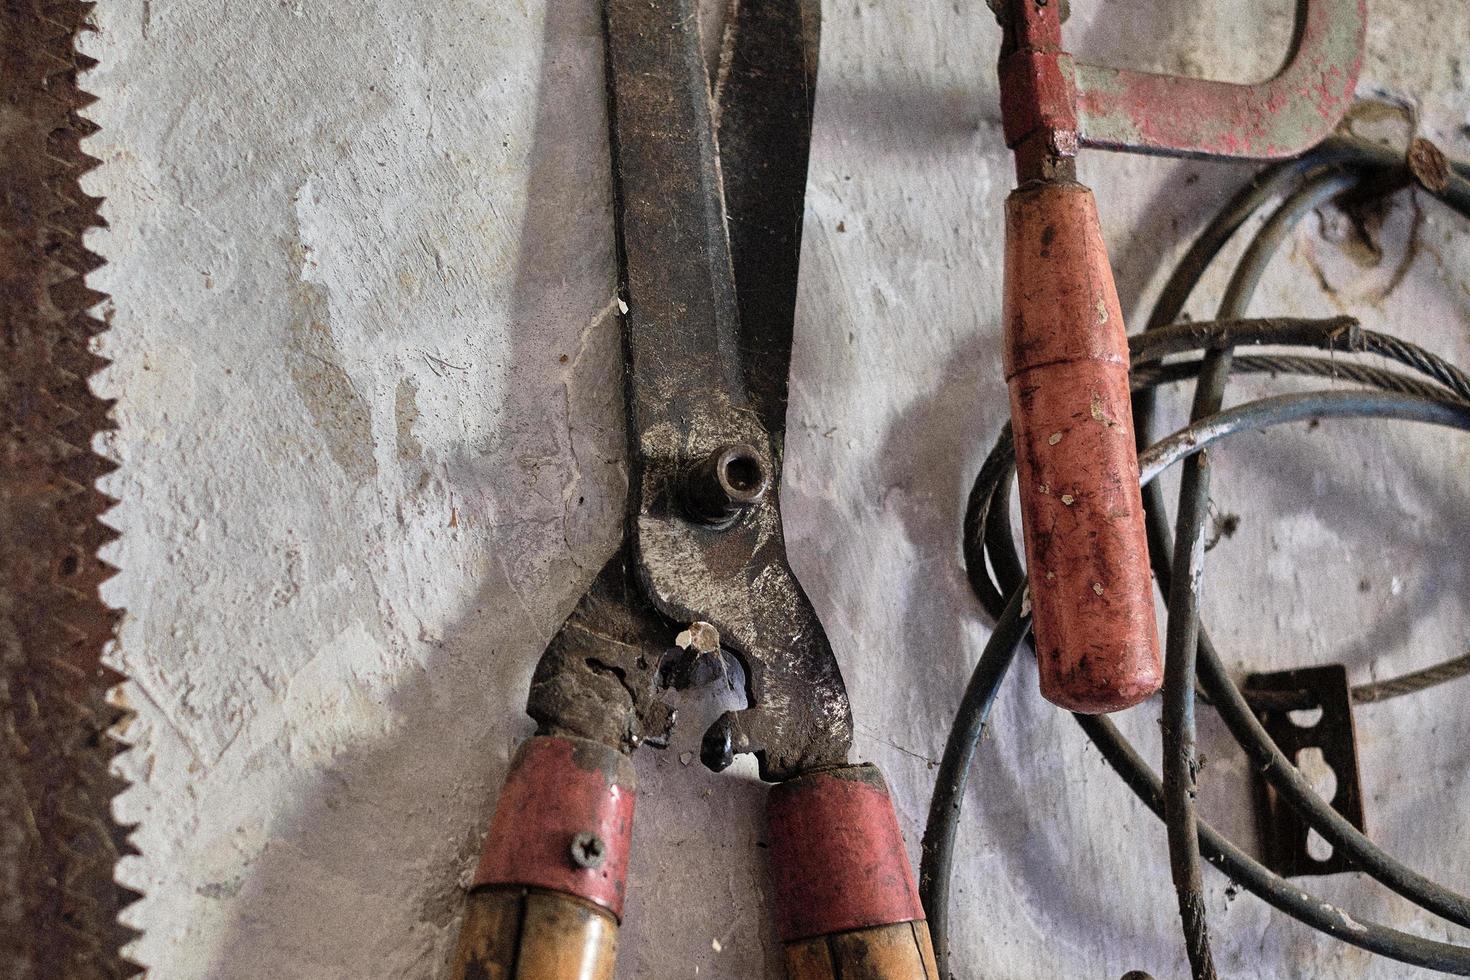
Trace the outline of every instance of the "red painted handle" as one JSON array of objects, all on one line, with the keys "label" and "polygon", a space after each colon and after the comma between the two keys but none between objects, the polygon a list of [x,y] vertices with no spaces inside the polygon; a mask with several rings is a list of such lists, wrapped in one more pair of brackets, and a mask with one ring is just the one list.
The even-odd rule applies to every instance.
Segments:
[{"label": "red painted handle", "polygon": [[472,886],[524,886],[571,895],[604,908],[620,921],[624,901],[636,786],[633,764],[624,754],[600,743],[569,737],[535,737],[524,742],[513,760],[503,788]]},{"label": "red painted handle", "polygon": [[769,848],[778,932],[785,942],[876,926],[915,921],[925,918],[901,833],[885,783],[879,771],[871,765],[855,765],[795,777],[773,788],[768,799]]},{"label": "red painted handle", "polygon": [[1144,700],[1159,688],[1162,677],[1131,412],[1126,334],[1092,193],[1072,181],[1033,181],[1013,192],[1007,200],[1004,304],[1005,372],[1009,388],[1033,621],[1043,696],[1064,708],[1088,714],[1123,709]]},{"label": "red painted handle", "polygon": [[513,760],[495,812],[469,897],[450,974],[452,980],[511,977],[540,980],[612,980],[623,904],[636,785],[631,761],[619,751],[596,742],[567,737],[535,737],[524,742]]}]

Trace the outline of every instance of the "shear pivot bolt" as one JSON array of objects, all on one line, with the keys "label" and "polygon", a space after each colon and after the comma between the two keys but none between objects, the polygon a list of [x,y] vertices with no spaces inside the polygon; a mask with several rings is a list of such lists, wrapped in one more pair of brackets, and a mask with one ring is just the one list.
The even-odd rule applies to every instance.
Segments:
[{"label": "shear pivot bolt", "polygon": [[602,838],[594,833],[583,831],[573,836],[570,853],[573,864],[577,867],[585,869],[596,869],[601,867],[606,858],[607,847]]},{"label": "shear pivot bolt", "polygon": [[721,528],[729,526],[743,511],[759,502],[769,488],[770,476],[766,461],[754,447],[746,444],[721,447],[690,471],[686,487],[688,508],[695,519],[712,527]]}]

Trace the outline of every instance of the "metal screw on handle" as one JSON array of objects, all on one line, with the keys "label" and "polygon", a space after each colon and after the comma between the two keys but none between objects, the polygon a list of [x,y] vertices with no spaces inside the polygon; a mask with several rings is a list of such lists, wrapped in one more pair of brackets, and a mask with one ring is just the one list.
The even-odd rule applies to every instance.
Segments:
[{"label": "metal screw on handle", "polygon": [[593,870],[600,868],[606,859],[606,844],[601,837],[591,832],[583,831],[574,835],[570,848],[570,853],[573,864],[579,868]]}]

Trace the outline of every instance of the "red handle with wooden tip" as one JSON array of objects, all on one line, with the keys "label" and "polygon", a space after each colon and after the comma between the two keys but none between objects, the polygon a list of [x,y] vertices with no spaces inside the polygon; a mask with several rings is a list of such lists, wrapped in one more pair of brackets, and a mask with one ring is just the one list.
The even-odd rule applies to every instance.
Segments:
[{"label": "red handle with wooden tip", "polygon": [[875,766],[858,764],[810,773],[787,781],[772,789],[768,802],[769,850],[774,887],[777,930],[785,945],[788,980],[836,980],[840,977],[868,980],[939,980],[934,955],[922,906],[887,787]]},{"label": "red handle with wooden tip", "polygon": [[614,748],[580,738],[536,737],[524,742],[511,764],[475,876],[451,972],[452,980],[612,980],[625,890],[636,783],[630,759]]},{"label": "red handle with wooden tip", "polygon": [[1043,696],[1069,710],[1090,713],[1118,710],[1140,702],[1159,689],[1162,678],[1130,400],[1126,333],[1091,190],[1070,180],[1036,180],[1013,191],[1007,201],[1004,297],[1005,373],[1009,389],[1033,622]]}]

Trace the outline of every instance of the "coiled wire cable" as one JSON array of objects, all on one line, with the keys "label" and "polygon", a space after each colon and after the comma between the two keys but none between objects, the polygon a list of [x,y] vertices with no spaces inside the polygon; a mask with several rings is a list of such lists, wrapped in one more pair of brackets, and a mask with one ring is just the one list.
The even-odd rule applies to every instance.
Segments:
[{"label": "coiled wire cable", "polygon": [[[1324,321],[1240,320],[1271,256],[1301,218],[1333,197],[1404,165],[1388,149],[1334,137],[1306,155],[1263,171],[1206,226],[1165,285],[1144,332],[1132,337],[1135,426],[1142,444],[1148,438],[1158,385],[1197,378],[1190,425],[1141,453],[1150,552],[1159,586],[1169,598],[1164,705],[1164,779],[1160,781],[1105,717],[1077,716],[1078,722],[1129,786],[1168,825],[1171,862],[1194,977],[1214,977],[1200,888],[1200,856],[1273,906],[1346,942],[1410,964],[1470,976],[1470,948],[1423,938],[1351,916],[1269,871],[1199,820],[1194,810],[1193,714],[1196,692],[1208,700],[1267,780],[1322,837],[1378,881],[1428,911],[1461,925],[1470,925],[1470,900],[1431,881],[1386,854],[1326,803],[1265,732],[1246,698],[1235,685],[1199,620],[1197,578],[1188,572],[1201,547],[1209,492],[1204,447],[1239,432],[1306,418],[1353,417],[1397,418],[1470,429],[1470,376],[1420,347],[1387,335],[1359,329],[1348,317]],[[941,761],[923,847],[920,885],[943,977],[947,961],[948,895],[955,836],[970,767],[991,706],[1017,649],[1029,639],[1029,612],[1007,507],[1015,455],[1008,425],[980,469],[967,509],[962,539],[970,585],[997,625],[965,692]],[[1285,198],[1249,245],[1230,280],[1217,322],[1175,324],[1191,292],[1216,255],[1252,214],[1274,198]],[[1372,390],[1318,392],[1262,399],[1221,411],[1224,387],[1230,374],[1267,372],[1350,381]],[[1353,689],[1357,704],[1411,692],[1470,673],[1470,656],[1461,656],[1412,674]],[[1160,491],[1151,479],[1176,460],[1186,463],[1176,524],[1171,536]],[[1458,163],[1435,195],[1462,215],[1470,215],[1470,183]],[[1275,353],[1234,357],[1234,347],[1261,344],[1330,351],[1331,358]],[[1414,375],[1340,359],[1338,353],[1375,354],[1410,370]],[[1162,358],[1201,350],[1200,359],[1182,362]],[[1274,707],[1290,706],[1289,694],[1271,696]],[[1175,541],[1189,543],[1176,556]]]}]

